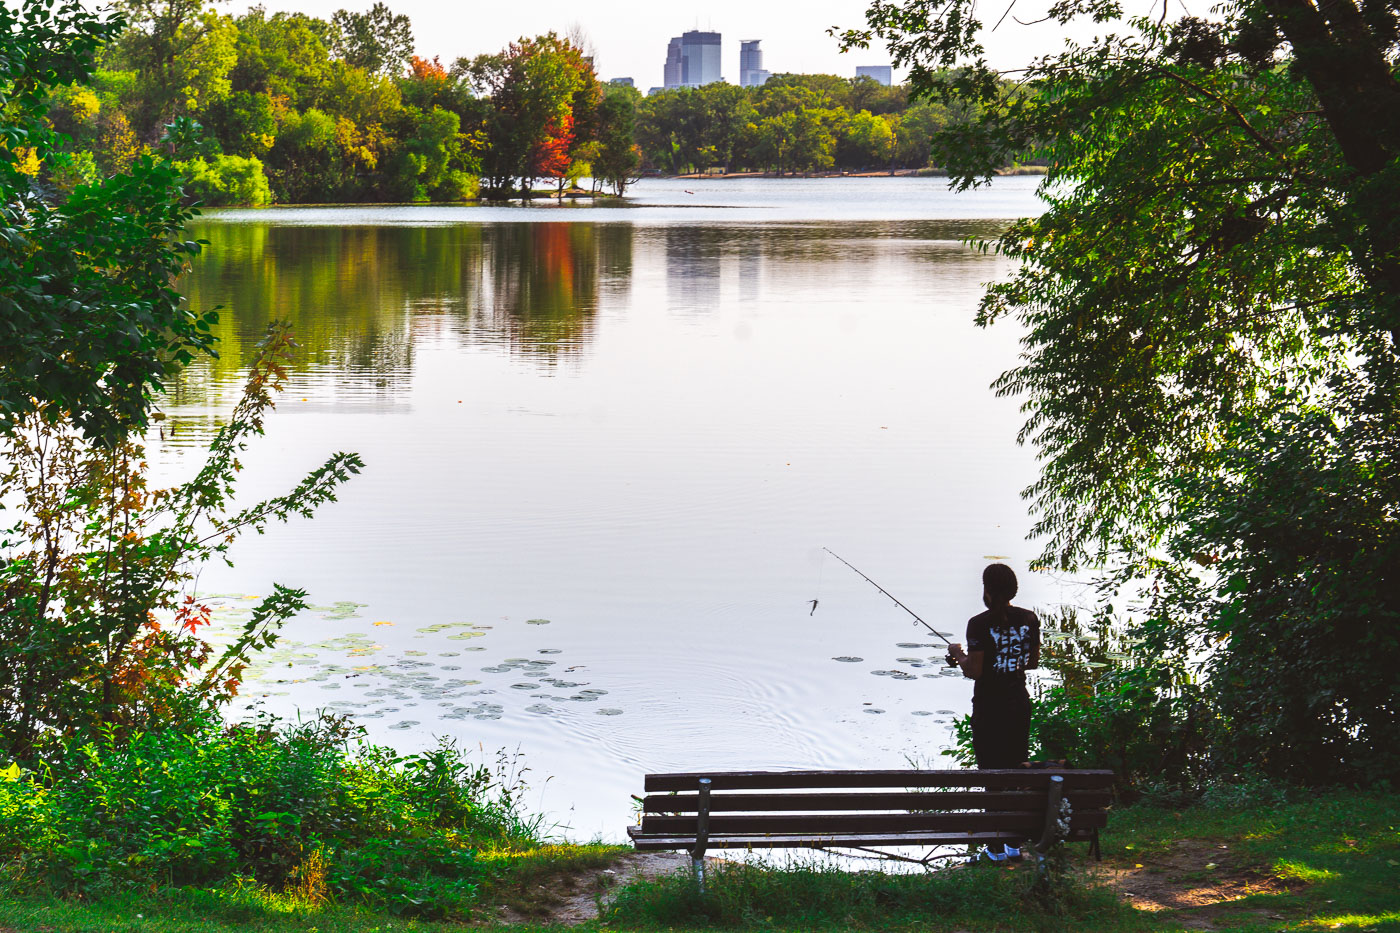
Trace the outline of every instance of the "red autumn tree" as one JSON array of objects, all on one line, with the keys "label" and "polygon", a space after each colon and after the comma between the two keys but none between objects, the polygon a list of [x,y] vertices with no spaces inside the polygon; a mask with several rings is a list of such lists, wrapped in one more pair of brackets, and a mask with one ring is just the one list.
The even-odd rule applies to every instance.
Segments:
[{"label": "red autumn tree", "polygon": [[531,173],[534,177],[561,178],[565,176],[571,164],[570,153],[574,136],[573,129],[574,121],[571,113],[566,112],[546,126],[545,134],[536,142],[531,151],[529,162]]}]

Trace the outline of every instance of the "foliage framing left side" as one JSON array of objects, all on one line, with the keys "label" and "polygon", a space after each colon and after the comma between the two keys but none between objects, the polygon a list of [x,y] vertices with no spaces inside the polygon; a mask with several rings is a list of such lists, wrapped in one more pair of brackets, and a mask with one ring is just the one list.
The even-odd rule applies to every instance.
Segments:
[{"label": "foliage framing left side", "polygon": [[0,6],[0,106],[6,115],[0,140],[0,431],[9,431],[23,418],[48,408],[65,413],[85,435],[107,445],[144,426],[152,397],[178,368],[211,349],[209,317],[184,308],[172,283],[200,247],[181,236],[191,213],[181,205],[181,178],[168,162],[149,154],[135,159],[127,171],[75,186],[65,199],[35,182],[40,165],[61,171],[74,161],[45,119],[48,92],[88,77],[98,48],[119,32],[121,20],[98,18],[75,3],[28,2],[20,11]]}]

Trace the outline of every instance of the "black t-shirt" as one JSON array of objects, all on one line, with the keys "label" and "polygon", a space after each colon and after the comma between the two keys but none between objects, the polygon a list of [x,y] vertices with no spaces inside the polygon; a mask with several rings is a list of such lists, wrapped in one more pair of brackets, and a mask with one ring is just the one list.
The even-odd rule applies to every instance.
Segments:
[{"label": "black t-shirt", "polygon": [[1037,616],[1031,611],[1015,607],[1007,607],[1005,617],[1000,610],[989,610],[970,619],[967,628],[967,651],[984,651],[982,675],[975,683],[974,693],[997,689],[1004,686],[1024,684],[1024,673],[1030,664],[1034,653],[1040,644],[1040,624]]}]

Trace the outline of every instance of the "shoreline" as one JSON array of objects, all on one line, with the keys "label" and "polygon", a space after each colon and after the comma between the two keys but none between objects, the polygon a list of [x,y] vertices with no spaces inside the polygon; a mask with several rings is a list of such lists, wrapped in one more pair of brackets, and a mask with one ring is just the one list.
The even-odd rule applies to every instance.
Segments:
[{"label": "shoreline", "polygon": [[[708,180],[763,179],[785,180],[792,179],[861,178],[939,178],[948,177],[947,170],[923,168],[856,172],[835,171],[786,173],[764,172],[742,172],[671,174],[645,175],[641,180]],[[1042,176],[1048,173],[1048,166],[1029,165],[1012,167],[996,170],[997,177],[1026,176]]]}]

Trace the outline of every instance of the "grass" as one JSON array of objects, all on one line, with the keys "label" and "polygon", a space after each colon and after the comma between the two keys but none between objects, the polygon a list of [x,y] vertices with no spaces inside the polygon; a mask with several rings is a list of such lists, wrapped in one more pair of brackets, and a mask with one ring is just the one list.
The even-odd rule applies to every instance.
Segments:
[{"label": "grass", "polygon": [[[216,889],[168,888],[97,899],[12,896],[0,899],[0,932],[41,930],[52,933],[188,933],[195,931],[246,931],[250,933],[282,933],[287,930],[308,933],[382,933],[386,931],[433,931],[437,933],[477,929],[502,908],[524,917],[544,916],[560,902],[557,893],[565,879],[611,864],[629,848],[605,845],[547,845],[516,850],[500,849],[480,852],[478,858],[486,875],[479,892],[481,906],[475,923],[435,922],[409,918],[362,906],[332,903],[321,897],[304,897],[293,889],[276,891],[249,881],[235,882]],[[522,932],[533,928],[528,923],[511,927]]]},{"label": "grass", "polygon": [[[778,872],[738,863],[712,871],[706,897],[699,898],[685,873],[624,887],[604,919],[583,926],[592,931],[632,929],[807,931],[1093,930],[1108,933],[1156,933],[1199,929],[1302,933],[1400,933],[1400,793],[1334,793],[1267,807],[1236,805],[1173,810],[1139,806],[1115,812],[1103,840],[1105,860],[1095,874],[1087,873],[1082,846],[1059,896],[1050,902],[1027,899],[1030,871],[970,868],[924,876],[842,871],[811,861]],[[543,929],[565,880],[605,866],[624,850],[606,846],[547,846],[480,852],[485,873],[476,925],[413,921],[381,911],[318,902],[248,884],[232,884],[216,890],[168,889],[89,902],[51,898],[0,897],[0,931],[176,933],[213,930],[322,933],[476,930],[503,907],[532,921],[509,928],[520,933]],[[1121,899],[1104,875],[1119,872],[1118,888],[1156,899],[1162,910],[1137,909]],[[1205,905],[1191,903],[1204,891],[1224,892],[1231,900]]]},{"label": "grass", "polygon": [[1206,911],[1164,910],[1168,930],[1173,917],[1207,914],[1216,929],[1309,931],[1338,930],[1383,933],[1400,933],[1400,795],[1393,793],[1332,793],[1268,808],[1197,808],[1175,811],[1141,807],[1125,810],[1103,842],[1106,861],[1189,891],[1189,886],[1219,884],[1221,878],[1244,884],[1239,898]]}]

